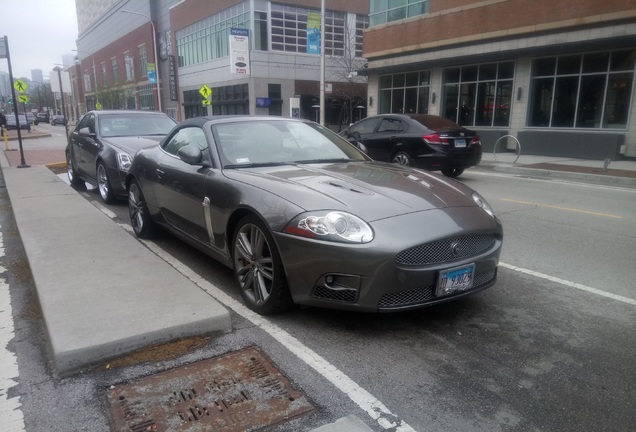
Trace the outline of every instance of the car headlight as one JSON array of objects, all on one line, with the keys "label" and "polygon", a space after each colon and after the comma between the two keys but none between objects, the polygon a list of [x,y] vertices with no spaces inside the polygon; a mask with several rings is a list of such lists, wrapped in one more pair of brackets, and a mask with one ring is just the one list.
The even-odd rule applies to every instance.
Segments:
[{"label": "car headlight", "polygon": [[128,172],[132,163],[132,158],[129,154],[119,152],[121,153],[117,153],[117,161],[119,170],[124,172]]},{"label": "car headlight", "polygon": [[356,216],[345,212],[337,211],[321,211],[304,213],[296,217],[282,230],[286,233],[324,240],[355,243],[367,243],[373,240],[374,234],[370,226],[364,221]]},{"label": "car headlight", "polygon": [[497,219],[493,209],[492,208],[483,197],[476,192],[473,192],[472,197],[476,204],[492,217],[496,219]]}]

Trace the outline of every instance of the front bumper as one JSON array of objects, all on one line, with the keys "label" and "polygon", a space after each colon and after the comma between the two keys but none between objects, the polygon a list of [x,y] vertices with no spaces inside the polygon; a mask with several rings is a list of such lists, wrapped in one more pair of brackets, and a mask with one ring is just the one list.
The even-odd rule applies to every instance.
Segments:
[{"label": "front bumper", "polygon": [[[478,208],[466,207],[462,208],[429,210],[371,223],[376,235],[373,241],[367,244],[348,244],[327,242],[297,237],[281,233],[274,233],[285,268],[290,291],[295,303],[337,309],[370,312],[387,312],[414,309],[458,298],[492,286],[495,282],[503,235],[500,223]],[[468,264],[475,264],[473,288],[446,296],[435,296],[435,289],[440,271]],[[460,247],[466,247],[464,254],[448,258],[448,242],[459,242]]]}]

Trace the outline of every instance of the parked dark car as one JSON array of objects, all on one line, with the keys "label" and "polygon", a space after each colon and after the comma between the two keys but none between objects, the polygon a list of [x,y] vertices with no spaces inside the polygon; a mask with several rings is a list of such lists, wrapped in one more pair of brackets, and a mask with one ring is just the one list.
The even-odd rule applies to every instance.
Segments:
[{"label": "parked dark car", "polygon": [[39,112],[41,113],[37,113],[34,120],[34,124],[38,124],[41,122],[46,123],[50,123],[49,114],[45,112]]},{"label": "parked dark car", "polygon": [[441,171],[445,176],[458,177],[466,168],[480,164],[482,154],[481,139],[477,133],[440,116],[419,114],[384,114],[366,118],[343,130],[340,134],[361,149],[375,160],[422,168],[433,171]]},{"label": "parked dark car", "polygon": [[70,182],[75,185],[85,181],[97,187],[103,202],[110,203],[127,195],[124,180],[136,151],[144,147],[156,145],[177,123],[165,114],[159,112],[114,110],[112,111],[91,111],[83,116],[69,136],[69,142],[66,149],[67,171]]},{"label": "parked dark car", "polygon": [[62,115],[53,115],[50,120],[50,124],[54,126],[59,124],[62,125],[66,126],[67,122],[66,118]]},{"label": "parked dark car", "polygon": [[[6,128],[8,130],[17,130],[15,114],[6,114],[5,116],[7,121]],[[19,114],[18,116],[19,126],[21,130],[30,130],[30,124],[27,119],[25,115]]]},{"label": "parked dark car", "polygon": [[188,119],[176,127],[161,143],[138,151],[126,178],[132,229],[139,238],[151,238],[159,225],[233,269],[244,301],[253,310],[262,314],[278,312],[295,303],[337,309],[373,312],[401,311],[453,300],[494,285],[502,241],[502,225],[484,199],[476,192],[461,183],[425,171],[389,163],[376,162],[329,129],[312,122],[278,117],[217,116]]}]

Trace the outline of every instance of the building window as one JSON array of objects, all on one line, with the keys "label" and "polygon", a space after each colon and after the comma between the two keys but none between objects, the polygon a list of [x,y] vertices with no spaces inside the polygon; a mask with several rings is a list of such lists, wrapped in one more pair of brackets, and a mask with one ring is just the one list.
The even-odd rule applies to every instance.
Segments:
[{"label": "building window", "polygon": [[532,127],[625,129],[627,127],[630,102],[632,98],[634,75],[634,67],[636,63],[636,50],[617,51],[581,54],[537,59],[533,61],[528,126]]},{"label": "building window", "polygon": [[146,48],[145,44],[138,46],[139,65],[140,71],[140,76],[143,77],[147,77],[147,57]]},{"label": "building window", "polygon": [[106,63],[101,63],[102,82],[103,87],[107,82],[107,70]]},{"label": "building window", "polygon": [[189,90],[183,92],[183,100],[184,114],[186,119],[191,118],[205,116],[207,115],[207,107],[202,105],[202,99],[201,95],[198,90]]},{"label": "building window", "polygon": [[126,79],[126,81],[133,81],[135,80],[134,71],[134,59],[129,55],[131,54],[127,51],[123,53],[123,61],[125,69]]},{"label": "building window", "polygon": [[512,99],[515,62],[495,63],[448,68],[443,71],[443,97],[441,111],[443,116],[463,126],[493,126],[508,127],[510,122],[510,111]]},{"label": "building window", "polygon": [[113,78],[113,82],[114,84],[118,83],[119,80],[118,75],[117,60],[114,56],[112,59],[111,57],[111,63]]},{"label": "building window", "polygon": [[[319,13],[319,10],[272,3],[271,8],[271,28],[272,50],[279,51],[303,53],[307,53],[307,14],[312,13]],[[325,11],[325,36],[324,40],[325,54],[335,56],[344,56],[348,52],[355,52],[356,57],[362,57],[362,34],[367,25],[367,16],[334,11]]]},{"label": "building window", "polygon": [[229,40],[231,28],[240,28],[251,29],[250,20],[249,1],[245,1],[179,30],[175,34],[179,67],[194,65],[229,56]]},{"label": "building window", "polygon": [[421,71],[402,74],[398,74],[381,76],[379,82],[379,113],[417,113],[424,114],[428,113],[428,105],[430,86],[430,71]]},{"label": "building window", "polygon": [[139,102],[141,110],[155,110],[154,98],[154,94],[153,89],[155,85],[150,84],[144,85],[138,87]]},{"label": "building window", "polygon": [[429,0],[370,0],[370,11],[369,18],[371,27],[373,26],[417,16],[427,14],[429,10]]},{"label": "building window", "polygon": [[87,92],[91,92],[92,90],[91,82],[91,78],[88,70],[85,70],[83,75],[84,79],[84,91]]},{"label": "building window", "polygon": [[249,90],[248,83],[228,86],[212,88],[212,100],[211,100],[213,115],[249,115]]}]

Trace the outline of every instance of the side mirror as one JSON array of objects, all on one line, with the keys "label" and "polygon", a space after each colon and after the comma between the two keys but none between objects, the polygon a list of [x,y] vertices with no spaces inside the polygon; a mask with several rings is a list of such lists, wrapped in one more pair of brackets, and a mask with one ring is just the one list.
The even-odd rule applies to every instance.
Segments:
[{"label": "side mirror", "polygon": [[202,163],[203,155],[202,151],[198,146],[190,144],[182,147],[177,151],[177,154],[182,161],[191,165],[197,165]]},{"label": "side mirror", "polygon": [[81,136],[91,136],[95,134],[93,133],[91,133],[89,128],[88,127],[84,127],[84,128],[79,129],[78,134]]}]

